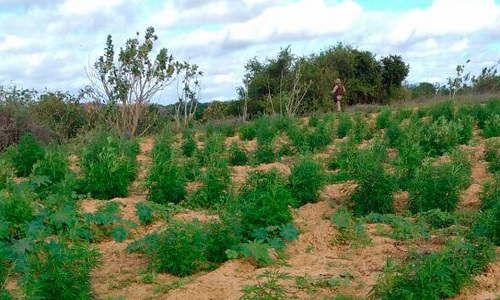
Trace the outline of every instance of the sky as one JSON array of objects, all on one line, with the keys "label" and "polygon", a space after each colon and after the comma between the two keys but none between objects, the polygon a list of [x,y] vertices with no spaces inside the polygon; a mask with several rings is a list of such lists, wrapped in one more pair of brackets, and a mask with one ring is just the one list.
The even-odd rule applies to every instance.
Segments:
[{"label": "sky", "polygon": [[[390,55],[399,55],[411,66],[407,83],[427,82],[444,84],[447,77],[454,76],[456,66],[470,60],[465,71],[478,75],[482,68],[495,65],[500,60],[500,0],[259,0],[0,0],[0,86],[34,89],[38,91],[61,91],[73,94],[90,84],[86,71],[103,54],[107,36],[111,34],[117,50],[138,32],[143,36],[146,28],[153,26],[158,36],[153,52],[165,47],[176,59],[197,64],[202,72],[200,101],[237,99],[236,88],[242,85],[245,63],[255,57],[261,61],[275,57],[280,49],[290,46],[292,53],[299,56],[317,53],[339,43],[375,54],[377,59]],[[174,83],[155,100],[162,104],[172,104],[178,98]]]}]

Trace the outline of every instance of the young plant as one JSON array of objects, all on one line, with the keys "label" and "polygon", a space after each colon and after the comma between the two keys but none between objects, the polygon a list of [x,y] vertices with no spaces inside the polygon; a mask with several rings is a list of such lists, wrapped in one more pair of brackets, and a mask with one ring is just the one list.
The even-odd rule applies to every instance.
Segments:
[{"label": "young plant", "polygon": [[338,120],[337,132],[337,136],[338,138],[342,138],[346,137],[348,133],[351,129],[353,125],[352,126],[352,121],[350,115],[346,113],[345,114],[341,114]]},{"label": "young plant", "polygon": [[488,169],[493,173],[500,173],[500,139],[491,139],[486,142],[485,160],[489,163],[488,165]]},{"label": "young plant", "polygon": [[0,156],[0,190],[7,188],[7,187],[13,183],[14,173],[15,170],[13,164],[6,157],[2,156]]},{"label": "young plant", "polygon": [[69,245],[55,240],[51,240],[47,242],[43,241],[34,245],[32,251],[27,251],[26,270],[22,277],[21,284],[23,290],[29,299],[93,299],[91,283],[91,270],[99,264],[99,254],[96,249],[88,247],[84,244]]},{"label": "young plant", "polygon": [[17,150],[14,155],[12,159],[17,173],[15,174],[19,177],[26,177],[30,175],[32,171],[32,167],[36,162],[44,157],[44,148],[42,144],[36,140],[34,136],[30,133],[26,133],[26,134],[22,136],[17,146]]},{"label": "young plant", "polygon": [[472,227],[472,234],[474,235],[483,236],[491,240],[496,245],[500,245],[500,176],[496,174],[493,180],[485,184],[482,192],[480,195],[482,212],[477,220]]},{"label": "young plant", "polygon": [[[290,274],[281,272],[277,270],[270,269],[265,271],[265,272],[257,277],[257,284],[245,286],[242,291],[243,291],[243,295],[238,300],[270,299],[279,300],[285,300],[289,298],[286,290],[281,282],[286,280],[290,280],[293,278]],[[261,282],[262,278],[266,280],[265,282]]]},{"label": "young plant", "polygon": [[355,247],[368,245],[371,241],[371,240],[364,229],[363,225],[359,222],[355,221],[351,213],[345,209],[337,209],[330,218],[331,223],[339,232],[333,237],[332,242],[333,244],[352,245]]},{"label": "young plant", "polygon": [[187,157],[192,157],[195,153],[197,149],[197,145],[195,140],[194,139],[194,132],[189,130],[186,130],[183,135],[184,139],[182,144],[181,147],[183,155]]},{"label": "young plant", "polygon": [[187,191],[185,186],[187,181],[182,171],[182,169],[174,160],[159,160],[152,162],[146,181],[146,184],[149,191],[147,198],[150,201],[161,204],[168,203],[178,203],[186,198],[187,194]]},{"label": "young plant", "polygon": [[500,113],[498,113],[491,115],[485,122],[485,124],[483,130],[483,136],[486,138],[496,137],[500,137]]},{"label": "young plant", "polygon": [[301,206],[311,202],[317,202],[319,199],[319,193],[325,182],[325,173],[321,164],[315,161],[312,156],[305,156],[297,160],[292,168],[291,173],[289,176],[289,182],[290,190],[294,198],[298,200],[298,205]]},{"label": "young plant", "polygon": [[229,149],[229,161],[230,165],[235,166],[239,166],[246,165],[248,162],[248,158],[246,152],[240,147],[236,141],[233,141],[230,146]]},{"label": "young plant", "polygon": [[229,166],[226,159],[212,157],[209,161],[206,168],[205,174],[202,175],[203,186],[199,188],[191,198],[190,202],[196,206],[207,208],[213,207],[216,205],[224,203],[227,195],[227,191],[231,182]]}]

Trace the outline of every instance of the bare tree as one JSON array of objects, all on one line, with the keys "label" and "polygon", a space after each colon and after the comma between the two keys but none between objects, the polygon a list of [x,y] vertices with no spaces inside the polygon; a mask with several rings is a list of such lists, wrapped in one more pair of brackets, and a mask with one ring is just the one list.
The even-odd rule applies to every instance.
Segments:
[{"label": "bare tree", "polygon": [[203,75],[203,72],[199,71],[199,67],[195,64],[190,64],[187,62],[180,63],[176,63],[177,74],[181,76],[177,80],[177,85],[178,101],[175,106],[175,120],[178,127],[182,126],[187,126],[189,122],[193,119],[199,102],[201,88],[201,84],[198,78]]}]

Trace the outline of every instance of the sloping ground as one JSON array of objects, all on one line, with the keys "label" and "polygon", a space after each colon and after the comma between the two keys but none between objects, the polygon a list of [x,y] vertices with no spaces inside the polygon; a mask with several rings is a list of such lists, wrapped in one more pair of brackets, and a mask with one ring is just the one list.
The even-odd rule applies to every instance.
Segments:
[{"label": "sloping ground", "polygon": [[[139,254],[127,253],[124,249],[131,240],[120,243],[110,241],[101,243],[97,246],[102,253],[102,266],[93,272],[93,288],[98,299],[238,299],[242,294],[242,288],[247,285],[257,284],[259,276],[268,269],[290,274],[292,279],[278,282],[285,287],[290,299],[330,299],[332,295],[339,294],[367,297],[370,291],[384,267],[388,257],[403,257],[412,248],[416,247],[421,251],[431,251],[439,249],[443,242],[443,238],[433,237],[428,241],[420,240],[409,242],[402,242],[374,234],[383,225],[369,224],[364,226],[371,241],[369,245],[361,246],[331,243],[338,231],[331,225],[329,218],[337,206],[342,202],[353,187],[352,183],[327,185],[323,190],[319,202],[305,205],[295,211],[295,221],[301,230],[299,239],[290,243],[286,252],[286,263],[272,267],[258,268],[249,261],[242,259],[228,261],[213,271],[182,278],[166,274],[151,274],[147,272],[148,261]],[[484,143],[479,143],[474,146],[466,146],[471,154],[473,184],[461,195],[460,208],[478,208],[480,203],[477,194],[485,180],[491,177],[487,170],[487,164],[483,161]],[[476,285],[466,289],[453,300],[478,299],[493,299],[500,295],[500,262],[490,264],[484,273],[476,278]],[[135,214],[135,203],[146,200],[144,195],[133,195],[128,198],[122,198],[111,200],[121,202],[122,217],[137,222]],[[217,217],[207,215],[202,212],[184,211],[174,217],[185,221],[196,219],[206,221]],[[256,168],[246,166],[233,168],[234,181],[239,185],[246,179],[249,171]],[[140,226],[135,233],[135,238],[163,227],[166,223],[159,222],[147,227]],[[83,200],[81,209],[85,211],[93,211],[103,202],[95,200]],[[290,170],[286,164],[274,163],[257,167],[265,171],[274,166],[284,174],[289,174]],[[141,146],[143,169],[148,162],[148,146]],[[395,195],[397,201],[403,206],[408,195]],[[295,280],[298,276],[306,281],[298,285]],[[328,282],[319,286],[318,282]]]}]

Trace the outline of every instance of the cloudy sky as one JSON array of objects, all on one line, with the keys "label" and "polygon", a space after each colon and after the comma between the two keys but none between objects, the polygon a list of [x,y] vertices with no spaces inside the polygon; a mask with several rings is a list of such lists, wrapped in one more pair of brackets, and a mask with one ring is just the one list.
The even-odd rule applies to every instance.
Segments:
[{"label": "cloudy sky", "polygon": [[[227,0],[0,0],[0,85],[52,91],[68,91],[73,94],[89,83],[85,71],[103,52],[107,35],[112,34],[115,46],[121,46],[138,31],[142,35],[147,27],[154,26],[159,38],[156,48],[166,47],[178,60],[186,60],[199,65],[203,72],[201,101],[235,99],[235,88],[241,85],[245,63],[254,56],[261,60],[275,56],[280,49],[290,45],[293,53],[297,55],[316,53],[340,42],[376,54],[378,58],[392,54],[401,55],[410,66],[409,82],[445,82],[446,78],[453,75],[456,66],[470,59],[467,71],[477,74],[484,67],[494,65],[500,58],[500,0]],[[173,89],[162,93],[160,102],[166,104],[175,102],[177,95]]]}]

